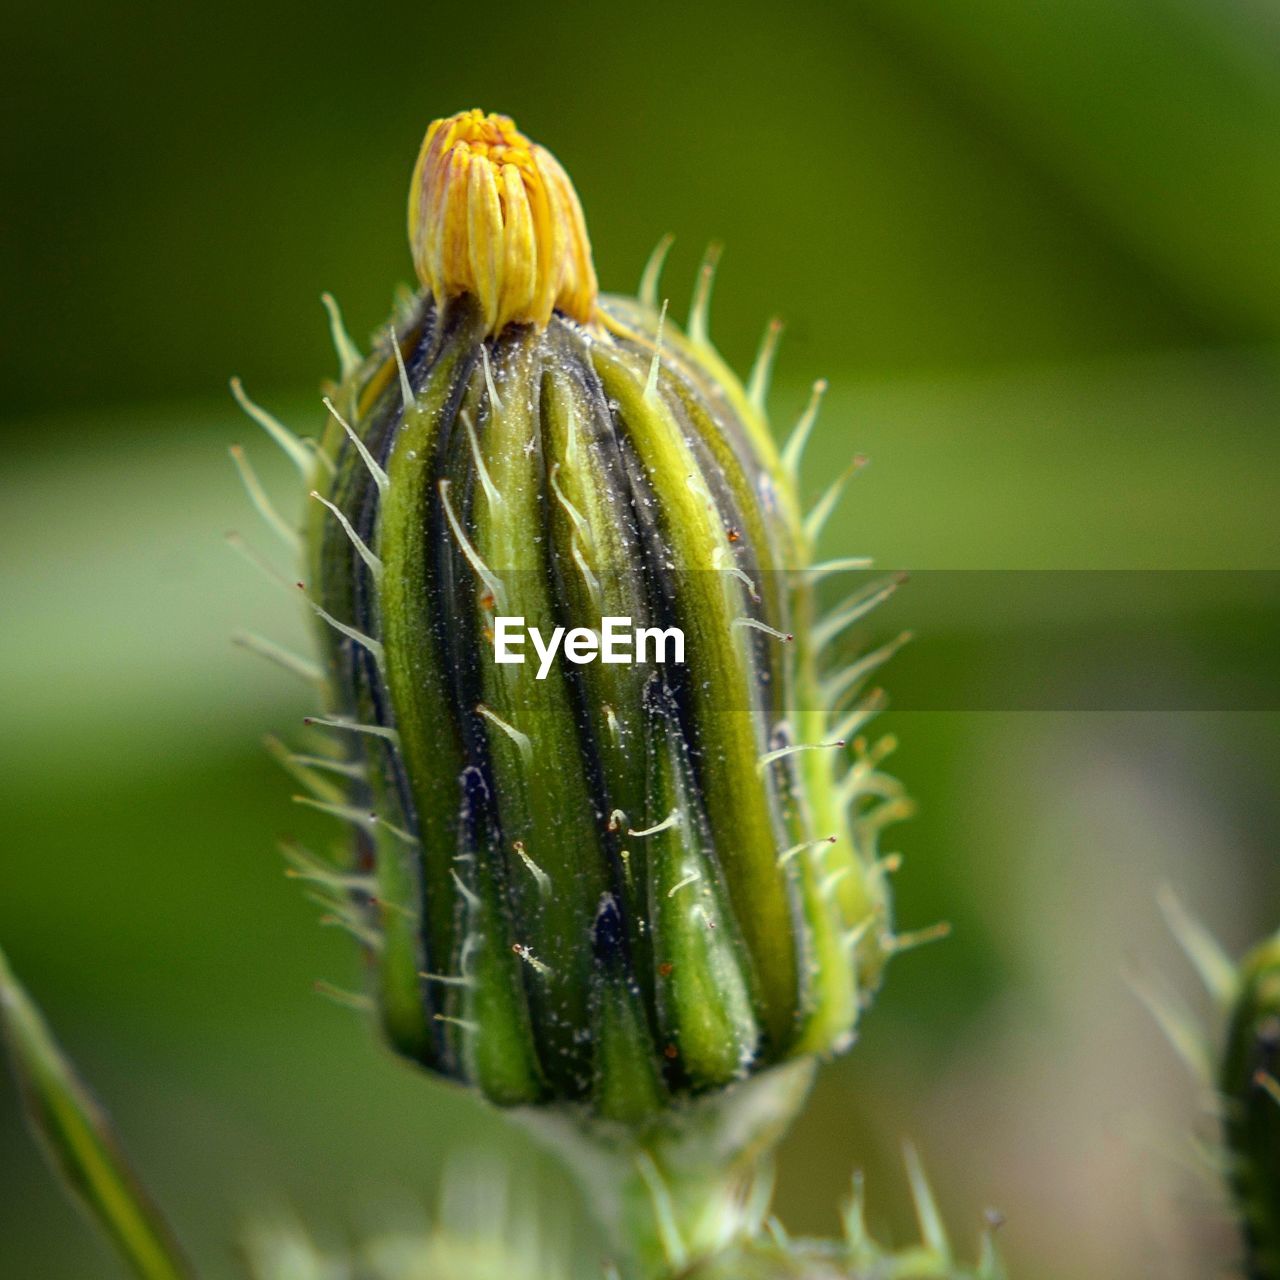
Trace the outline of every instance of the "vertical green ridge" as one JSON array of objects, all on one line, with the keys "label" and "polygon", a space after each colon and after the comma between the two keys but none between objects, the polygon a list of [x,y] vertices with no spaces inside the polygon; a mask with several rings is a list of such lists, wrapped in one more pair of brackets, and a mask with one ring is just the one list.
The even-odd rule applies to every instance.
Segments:
[{"label": "vertical green ridge", "polygon": [[656,967],[659,1028],[667,1051],[697,1089],[723,1085],[745,1074],[759,1047],[760,1029],[756,1014],[758,980],[728,902],[723,871],[717,860],[672,696],[656,674],[647,689],[646,763],[648,793],[645,820],[649,891],[648,918]]},{"label": "vertical green ridge", "polygon": [[[524,980],[533,1007],[543,1067],[563,1096],[583,1096],[591,1087],[591,1054],[583,1035],[590,1021],[591,928],[601,894],[611,887],[606,876],[603,837],[607,817],[600,797],[590,796],[581,760],[583,745],[562,659],[539,681],[533,645],[527,643],[524,664],[499,665],[490,651],[482,661],[481,702],[501,723],[477,711],[488,745],[508,867],[508,896],[524,934],[514,941],[532,954]],[[517,328],[493,345],[493,372],[500,405],[487,398],[476,429],[482,457],[497,498],[493,501],[478,485],[470,517],[475,550],[502,585],[504,598],[493,602],[493,612],[522,617],[548,637],[557,622],[548,557],[548,497],[542,472],[540,410],[542,352],[534,336]],[[549,890],[513,848],[516,841],[549,882]]]},{"label": "vertical green ridge", "polygon": [[797,973],[792,907],[776,865],[781,835],[757,766],[767,739],[751,706],[757,674],[751,655],[752,638],[738,620],[750,614],[742,583],[711,570],[717,552],[727,558],[730,544],[716,510],[710,506],[698,464],[659,391],[646,393],[647,372],[617,353],[598,348],[593,353],[595,366],[655,490],[663,495],[659,518],[670,548],[670,560],[681,575],[676,609],[686,636],[687,659],[697,676],[691,681],[692,730],[690,742],[708,819],[736,913],[760,977],[765,1023],[775,1048],[789,1041],[794,1014]]},{"label": "vertical green ridge", "polygon": [[[379,608],[380,636],[386,658],[386,685],[414,807],[417,844],[411,869],[404,850],[385,850],[376,867],[380,894],[390,895],[383,923],[388,932],[382,984],[391,985],[402,1009],[416,1001],[424,1020],[434,995],[423,972],[450,974],[459,946],[454,906],[456,894],[449,872],[457,849],[457,779],[464,763],[444,671],[436,647],[439,600],[433,549],[427,537],[436,496],[435,448],[437,434],[448,428],[448,409],[467,344],[456,340],[444,343],[393,438],[385,464],[390,486],[380,500],[374,545],[383,563]],[[421,1026],[425,1039],[443,1039],[440,1026]],[[466,328],[466,317],[443,320]]]}]

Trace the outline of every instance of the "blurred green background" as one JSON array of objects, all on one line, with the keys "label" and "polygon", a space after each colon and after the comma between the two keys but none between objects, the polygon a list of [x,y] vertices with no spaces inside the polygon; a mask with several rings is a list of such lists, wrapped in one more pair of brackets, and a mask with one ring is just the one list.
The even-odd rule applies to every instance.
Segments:
[{"label": "blurred green background", "polygon": [[[284,680],[227,642],[238,626],[302,642],[293,603],[225,550],[223,532],[238,527],[267,547],[225,455],[237,439],[286,494],[271,448],[230,404],[228,374],[304,432],[319,422],[316,383],[335,368],[317,295],[332,288],[358,336],[384,321],[393,285],[410,274],[402,224],[408,174],[427,120],[473,104],[508,112],[563,160],[584,199],[604,287],[629,291],[658,236],[677,234],[666,283],[678,313],[707,239],[726,241],[712,332],[741,369],[770,313],[788,319],[773,405],[781,433],[820,373],[834,384],[809,461],[814,485],[859,449],[874,460],[828,529],[827,549],[912,569],[1280,569],[1280,17],[1261,0],[958,0],[812,4],[393,6],[319,3],[86,4],[9,6],[0,200],[1,598],[0,935],[212,1280],[234,1275],[236,1225],[264,1212],[297,1216],[328,1241],[419,1218],[451,1150],[486,1148],[510,1158],[518,1184],[568,1205],[554,1171],[476,1105],[393,1064],[351,1014],[311,994],[314,978],[356,984],[356,957],[280,874],[273,837],[311,829],[258,745],[312,709]],[[954,938],[896,961],[857,1050],[830,1069],[782,1159],[780,1213],[794,1230],[829,1231],[852,1168],[868,1170],[872,1222],[897,1239],[911,1231],[899,1141],[919,1143],[956,1236],[969,1247],[987,1205],[1005,1213],[1004,1246],[1015,1276],[1202,1279],[1234,1254],[1210,1183],[1189,1172],[1196,1092],[1124,982],[1126,966],[1194,987],[1159,921],[1155,889],[1170,880],[1233,951],[1277,923],[1280,715],[1171,709],[1159,713],[939,710],[888,715],[921,817],[896,832],[902,922],[953,921]],[[52,1280],[118,1275],[41,1167],[8,1089],[0,1089],[0,1274]],[[1011,641],[998,605],[918,617],[908,588],[876,624],[951,638],[975,664],[999,665]],[[1265,608],[1234,602],[1223,645],[1269,624]],[[1210,575],[1167,628],[1219,606]]]}]

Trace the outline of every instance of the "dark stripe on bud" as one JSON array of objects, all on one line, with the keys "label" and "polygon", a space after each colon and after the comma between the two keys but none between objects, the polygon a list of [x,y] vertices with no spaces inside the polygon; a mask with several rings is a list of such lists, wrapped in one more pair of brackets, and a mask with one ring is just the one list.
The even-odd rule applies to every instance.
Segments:
[{"label": "dark stripe on bud", "polygon": [[[374,465],[334,419],[322,445],[335,470],[324,491],[382,567],[377,570],[322,508],[309,521],[314,600],[373,644],[322,628],[333,715],[364,727],[338,734],[339,749],[363,761],[368,781],[351,783],[349,802],[379,815],[367,831],[378,892],[365,911],[380,932],[378,998],[391,1042],[424,1065],[471,1083],[500,1104],[576,1099],[613,1118],[637,1123],[673,1092],[712,1090],[793,1053],[831,1050],[847,1040],[883,957],[884,884],[839,811],[834,760],[771,751],[819,740],[826,729],[807,637],[813,602],[802,569],[806,552],[793,497],[762,425],[712,355],[669,330],[663,352],[655,346],[656,316],[604,299],[603,325],[585,328],[554,315],[545,329],[512,325],[489,337],[475,304],[462,297],[440,310],[427,298],[399,320],[408,404],[389,342],[342,386],[335,403]],[[533,652],[522,665],[494,662],[495,617],[520,616],[545,635],[613,616],[685,632],[686,666],[554,663],[541,680]]]}]

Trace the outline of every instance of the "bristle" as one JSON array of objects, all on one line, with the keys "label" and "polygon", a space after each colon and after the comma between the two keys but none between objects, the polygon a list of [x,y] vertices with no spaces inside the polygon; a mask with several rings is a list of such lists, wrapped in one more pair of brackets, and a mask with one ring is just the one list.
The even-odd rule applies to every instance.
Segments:
[{"label": "bristle", "polygon": [[794,634],[790,632],[784,632],[757,619],[747,616],[742,616],[733,620],[730,626],[747,628],[759,631],[772,637],[784,643],[790,643],[794,641]]},{"label": "bristle", "polygon": [[479,1024],[475,1021],[441,1013],[435,1013],[433,1019],[437,1022],[454,1026],[472,1035],[478,1034],[481,1029]]},{"label": "bristle", "polygon": [[827,847],[837,842],[837,838],[834,834],[817,840],[811,840],[798,843],[784,850],[778,855],[776,864],[779,868],[783,867],[794,858],[802,853],[816,848]]},{"label": "bristle", "polygon": [[416,847],[420,842],[409,832],[381,818],[377,814],[355,806],[339,803],[334,803],[304,795],[296,795],[290,798],[301,806],[311,808],[350,823],[372,834],[378,830],[385,830],[410,847]]},{"label": "bristle", "polygon": [[733,561],[733,553],[727,547],[718,546],[713,549],[712,562],[713,568],[734,578],[742,583],[746,588],[749,596],[753,603],[761,603],[761,597],[752,578]]},{"label": "bristle", "polygon": [[993,1210],[987,1210],[985,1214],[985,1224],[980,1239],[980,1252],[975,1280],[1005,1280],[1005,1273],[996,1246],[994,1237],[996,1232],[1003,1223],[1003,1216]]},{"label": "bristle", "polygon": [[349,874],[339,870],[331,863],[312,852],[296,840],[289,838],[280,841],[277,847],[282,857],[290,864],[286,871],[292,870],[318,881],[336,878],[340,880],[357,879],[367,880],[371,888],[373,881],[371,877],[353,877]]},{"label": "bristle", "polygon": [[345,431],[381,493],[385,495],[389,488],[389,478],[385,470],[378,464],[356,432],[338,411],[328,397],[324,397],[322,401],[328,411]]},{"label": "bristle", "polygon": [[501,414],[503,410],[502,402],[497,391],[492,372],[488,349],[487,345],[481,345],[481,351],[484,379],[490,403],[495,413]]},{"label": "bristle", "polygon": [[680,879],[668,890],[666,895],[668,899],[674,898],[677,893],[683,889],[695,883],[701,879],[701,870],[694,869],[688,872]]},{"label": "bristle", "polygon": [[1196,1080],[1206,1088],[1212,1087],[1215,1070],[1212,1049],[1193,1014],[1177,996],[1134,972],[1128,972],[1125,977],[1131,989],[1148,1010],[1177,1054],[1187,1066]]},{"label": "bristle", "polygon": [[658,1231],[660,1242],[667,1264],[675,1271],[682,1270],[688,1259],[688,1252],[680,1233],[677,1219],[670,1193],[657,1166],[648,1152],[642,1149],[636,1157],[637,1168],[649,1194],[651,1208]]},{"label": "bristle", "polygon": [[361,354],[347,332],[338,303],[333,295],[327,291],[321,294],[321,301],[328,315],[332,343],[339,360],[340,377],[344,382],[358,368],[363,361]]},{"label": "bristle", "polygon": [[659,316],[654,341],[654,351],[652,356],[643,394],[646,400],[652,400],[656,392],[661,363],[663,336],[668,306],[668,302],[664,299]]},{"label": "bristle", "polygon": [[479,480],[492,510],[504,505],[501,494],[495,486],[482,456],[472,415],[464,408],[460,414],[468,440]]},{"label": "bristle", "polygon": [[269,581],[275,585],[291,592],[294,586],[258,552],[236,531],[229,531],[225,536],[226,543]]},{"label": "bristle", "polygon": [[552,890],[552,883],[549,876],[534,860],[529,854],[523,841],[516,839],[513,843],[513,849],[534,878],[543,897],[549,897]]},{"label": "bristle", "polygon": [[806,539],[812,544],[816,542],[840,498],[851,476],[866,466],[868,461],[864,455],[856,455],[845,470],[828,488],[804,520],[804,531]]},{"label": "bristle", "polygon": [[653,826],[643,829],[627,828],[627,835],[632,837],[641,838],[654,835],[667,830],[677,825],[681,821],[681,816],[678,810],[673,810],[665,819]]},{"label": "bristle", "polygon": [[272,662],[307,683],[323,685],[325,681],[323,673],[319,666],[307,659],[291,652],[262,636],[248,632],[238,632],[231,637],[233,643]]},{"label": "bristle", "polygon": [[323,980],[318,980],[313,983],[313,991],[343,1007],[366,1013],[372,1012],[374,1007],[373,1001],[366,995],[345,990]]},{"label": "bristle", "polygon": [[942,921],[930,926],[912,931],[889,934],[884,940],[886,950],[891,954],[901,954],[935,942],[947,939],[953,933],[950,922]]},{"label": "bristle", "polygon": [[298,535],[278,513],[248,460],[241,446],[233,444],[229,451],[252,504],[267,523],[296,556],[301,553],[301,543]]},{"label": "bristle", "polygon": [[1254,1085],[1268,1095],[1276,1104],[1280,1107],[1280,1081],[1264,1070],[1259,1069],[1255,1074],[1253,1078]]},{"label": "bristle", "polygon": [[314,449],[310,448],[297,436],[272,415],[252,401],[245,392],[239,377],[231,377],[230,384],[232,394],[242,409],[256,422],[260,425],[295,465],[304,479],[310,478],[316,455]]},{"label": "bristle", "polygon": [[818,379],[813,384],[810,399],[806,408],[797,423],[782,450],[781,461],[784,469],[793,480],[798,476],[802,455],[817,419],[822,401],[828,389],[827,379]]},{"label": "bristle", "polygon": [[529,946],[519,943],[513,943],[511,951],[532,968],[541,976],[546,976],[552,972],[550,966],[537,958]]},{"label": "bristle", "polygon": [[375,816],[367,810],[339,802],[335,802],[308,795],[299,794],[291,797],[293,802],[303,807],[310,808],[339,819],[371,834],[377,826]]},{"label": "bristle", "polygon": [[651,310],[656,310],[658,306],[659,285],[664,266],[675,236],[668,232],[658,242],[650,254],[643,271],[638,292],[638,299],[643,305]]},{"label": "bristle", "polygon": [[885,582],[872,583],[855,593],[830,613],[815,624],[812,633],[812,641],[815,651],[821,651],[842,633],[892,596],[906,578],[906,574],[900,574]]},{"label": "bristle", "polygon": [[842,945],[847,952],[853,953],[868,936],[877,920],[877,915],[873,913],[845,931],[841,939]]},{"label": "bristle", "polygon": [[578,458],[578,435],[579,429],[576,411],[572,400],[567,400],[564,406],[566,420],[565,431],[565,447],[564,464],[568,470],[573,471],[577,464]]},{"label": "bristle", "polygon": [[708,246],[698,273],[686,330],[690,341],[696,344],[709,345],[709,309],[715,275],[722,252],[722,245],[714,242]]},{"label": "bristle", "polygon": [[887,696],[882,688],[875,688],[863,699],[833,728],[832,736],[849,740],[853,738],[866,724],[883,710],[887,704]]},{"label": "bristle", "polygon": [[842,557],[823,561],[808,567],[804,572],[809,581],[816,582],[833,573],[851,571],[861,571],[873,567],[874,561],[868,557]]},{"label": "bristle", "polygon": [[791,744],[764,753],[758,758],[757,767],[762,773],[771,764],[780,759],[785,758],[797,753],[813,750],[834,749],[843,748],[846,744],[845,740],[841,739],[827,742],[807,744]]},{"label": "bristle", "polygon": [[305,596],[304,590],[304,598],[315,613],[333,629],[364,648],[372,655],[381,669],[385,663],[385,654],[382,644],[376,639],[336,618],[315,601]]},{"label": "bristle", "polygon": [[318,922],[321,927],[341,929],[357,942],[372,952],[380,952],[384,945],[384,940],[380,932],[375,927],[340,913],[330,912],[320,917]]},{"label": "bristle", "polygon": [[589,595],[595,608],[599,611],[603,611],[604,603],[603,591],[600,582],[588,564],[580,544],[575,537],[572,543],[571,552],[572,557],[583,579]]},{"label": "bristle", "polygon": [[421,971],[418,976],[425,980],[447,986],[470,988],[474,987],[475,979],[464,975],[451,975],[434,973],[427,971]]},{"label": "bristle", "polygon": [[1224,1008],[1235,999],[1240,985],[1239,971],[1225,951],[1204,925],[1187,911],[1170,885],[1163,885],[1158,891],[1158,902],[1168,926],[1209,993]]},{"label": "bristle", "polygon": [[823,685],[823,693],[828,706],[834,707],[842,696],[855,688],[869,675],[893,657],[897,652],[914,638],[914,632],[905,630],[892,640],[867,654],[841,671]]},{"label": "bristle", "polygon": [[559,504],[570,518],[577,536],[594,551],[594,535],[589,523],[565,494],[559,481],[560,465],[557,461],[552,466],[549,473],[549,481],[554,494]]},{"label": "bristle", "polygon": [[305,717],[303,723],[307,725],[316,725],[359,734],[382,737],[399,747],[399,735],[395,729],[387,726],[358,722],[339,716],[314,715]]},{"label": "bristle", "polygon": [[918,1153],[912,1144],[906,1143],[904,1147],[904,1156],[911,1193],[923,1242],[941,1264],[949,1266],[951,1262],[951,1248],[947,1233]]},{"label": "bristle", "polygon": [[521,731],[483,703],[477,703],[476,712],[498,728],[516,744],[523,761],[527,766],[532,766],[534,758],[532,742],[528,735]]},{"label": "bristle", "polygon": [[301,766],[333,772],[357,781],[367,780],[367,771],[363,765],[355,762],[328,758],[320,756],[292,753],[292,760]]},{"label": "bristle", "polygon": [[865,1219],[865,1196],[864,1177],[861,1171],[855,1171],[851,1178],[851,1195],[841,1214],[841,1222],[846,1243],[850,1250],[856,1253],[861,1252],[869,1239]]},{"label": "bristle", "polygon": [[447,520],[464,556],[482,581],[492,597],[498,612],[505,612],[507,596],[503,583],[488,567],[475,549],[462,527],[449,499],[450,481],[442,478],[439,483],[439,492]]},{"label": "bristle", "polygon": [[416,397],[413,391],[394,326],[389,328],[390,343],[397,368],[403,404],[403,411],[407,415],[416,407]]},{"label": "bristle", "polygon": [[880,803],[860,813],[856,819],[856,827],[861,838],[871,840],[882,830],[893,824],[914,817],[917,811],[915,803],[911,798],[904,795],[890,795]]},{"label": "bristle", "polygon": [[621,724],[614,708],[610,704],[604,703],[601,708],[605,718],[612,742],[616,745],[622,745],[623,736]]},{"label": "bristle", "polygon": [[757,413],[766,418],[766,402],[778,345],[784,328],[781,318],[774,317],[768,324],[748,379],[747,390],[748,402]]},{"label": "bristle", "polygon": [[332,502],[313,489],[309,495],[326,507],[336,518],[357,553],[372,573],[375,582],[380,582],[383,570],[382,562],[358,534],[344,513]]},{"label": "bristle", "polygon": [[263,741],[268,753],[286,772],[318,798],[333,803],[339,803],[344,799],[346,792],[339,784],[321,776],[292,754],[281,740],[273,735],[267,735]]}]

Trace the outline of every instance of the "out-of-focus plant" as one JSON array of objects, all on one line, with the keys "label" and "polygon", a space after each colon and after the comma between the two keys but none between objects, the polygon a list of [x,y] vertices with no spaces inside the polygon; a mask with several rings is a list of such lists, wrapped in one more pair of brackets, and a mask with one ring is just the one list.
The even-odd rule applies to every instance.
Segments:
[{"label": "out-of-focus plant", "polygon": [[0,952],[0,1022],[33,1130],[63,1183],[112,1242],[137,1275],[148,1280],[179,1280],[192,1274],[172,1234],[138,1181],[104,1114],[59,1049],[39,1011],[11,973],[4,954]]},{"label": "out-of-focus plant", "polygon": [[1280,936],[1279,932],[1247,955],[1239,967],[1239,980],[1232,1007],[1220,1073],[1220,1087],[1224,1102],[1224,1136],[1229,1158],[1229,1175],[1242,1219],[1250,1275],[1259,1280],[1271,1280],[1280,1275],[1280,1023]]},{"label": "out-of-focus plant", "polygon": [[1236,963],[1169,890],[1162,894],[1161,904],[1171,928],[1212,999],[1222,1028],[1218,1036],[1200,1026],[1184,1004],[1167,990],[1145,981],[1135,982],[1136,990],[1203,1090],[1218,1133],[1213,1164],[1225,1180],[1234,1216],[1238,1219],[1243,1249],[1242,1270],[1252,1280],[1280,1279],[1280,932],[1260,943]]},{"label": "out-of-focus plant", "polygon": [[[233,385],[237,398],[295,462],[314,501],[300,529],[276,511],[242,450],[232,450],[254,503],[300,561],[321,647],[319,665],[248,636],[245,643],[303,678],[321,698],[303,752],[271,744],[310,806],[335,816],[350,833],[330,854],[286,846],[290,870],[358,940],[370,964],[370,1003],[391,1046],[411,1061],[474,1090],[545,1140],[578,1176],[609,1243],[609,1269],[624,1277],[997,1277],[1000,1267],[987,1237],[976,1270],[957,1265],[918,1162],[908,1159],[923,1243],[902,1253],[870,1240],[856,1196],[840,1241],[792,1241],[770,1214],[770,1152],[804,1102],[817,1060],[848,1047],[890,955],[916,940],[894,932],[879,833],[910,806],[881,763],[893,743],[867,744],[860,733],[884,702],[868,681],[897,645],[851,656],[841,640],[897,583],[869,583],[819,618],[814,584],[863,562],[813,562],[812,545],[858,460],[802,515],[796,468],[818,413],[822,383],[783,450],[775,448],[764,408],[779,327],[771,324],[745,386],[724,366],[707,333],[715,255],[705,262],[683,333],[659,303],[664,244],[651,260],[636,300],[599,295],[579,199],[559,164],[504,117],[465,112],[430,126],[412,183],[408,229],[421,291],[406,296],[368,358],[360,356],[328,299],[341,368],[320,440],[299,439]],[[19,986],[3,972],[4,1012],[37,1129],[140,1276],[184,1276],[187,1267]],[[534,1275],[510,1240],[456,1237],[445,1228],[420,1241],[378,1241],[354,1258],[327,1257],[287,1231],[255,1236],[248,1264],[257,1278]],[[669,662],[599,662],[611,619],[672,648]],[[528,652],[499,662],[506,625],[563,641],[570,663]]]}]

